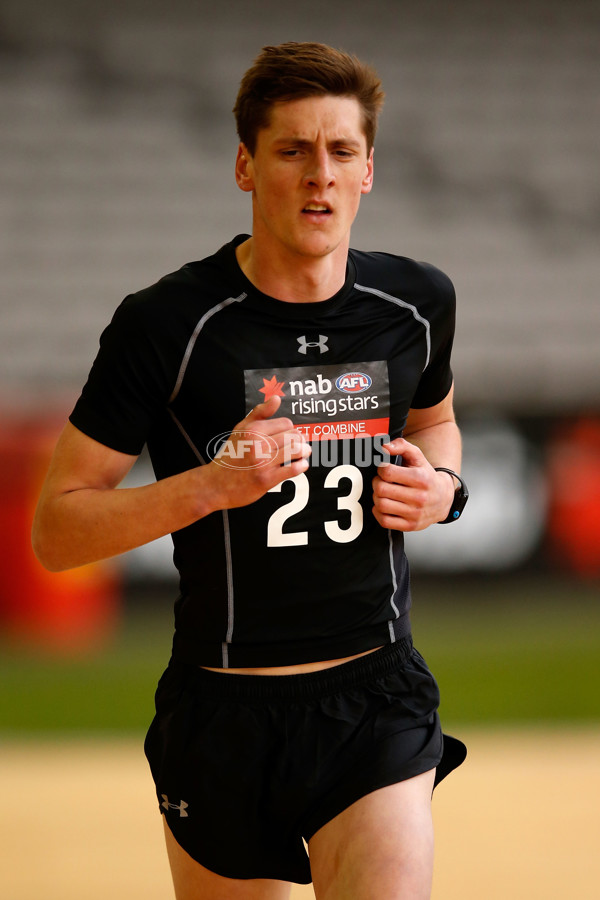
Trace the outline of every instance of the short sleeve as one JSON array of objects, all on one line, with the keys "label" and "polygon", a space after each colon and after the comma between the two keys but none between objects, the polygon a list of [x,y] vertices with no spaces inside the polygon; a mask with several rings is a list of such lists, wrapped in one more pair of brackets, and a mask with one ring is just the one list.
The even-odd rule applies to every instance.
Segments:
[{"label": "short sleeve", "polygon": [[448,395],[453,383],[453,374],[451,366],[451,357],[455,330],[456,298],[454,286],[449,278],[437,268],[427,264],[421,264],[431,284],[431,299],[428,305],[430,352],[429,360],[422,374],[411,404],[412,408],[421,409],[428,408],[439,403]]},{"label": "short sleeve", "polygon": [[124,300],[101,336],[99,350],[81,394],[69,418],[72,424],[84,433],[112,449],[132,455],[139,455],[153,426],[165,408],[173,383],[156,313],[139,295],[132,295]]}]

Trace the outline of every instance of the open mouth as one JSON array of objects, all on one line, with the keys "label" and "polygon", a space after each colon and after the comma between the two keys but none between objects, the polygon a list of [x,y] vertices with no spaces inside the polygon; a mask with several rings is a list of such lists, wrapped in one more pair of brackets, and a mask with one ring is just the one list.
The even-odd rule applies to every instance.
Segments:
[{"label": "open mouth", "polygon": [[302,210],[303,214],[308,214],[313,215],[322,216],[326,217],[332,214],[332,210],[326,204],[316,203],[308,203]]}]

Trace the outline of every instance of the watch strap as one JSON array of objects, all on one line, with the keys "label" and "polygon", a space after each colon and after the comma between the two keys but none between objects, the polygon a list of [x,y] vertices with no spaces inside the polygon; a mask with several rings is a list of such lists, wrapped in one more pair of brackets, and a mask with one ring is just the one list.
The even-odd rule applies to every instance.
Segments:
[{"label": "watch strap", "polygon": [[446,518],[438,524],[445,524],[456,521],[461,516],[465,506],[469,497],[469,492],[466,484],[464,480],[459,474],[448,468],[444,467],[435,467],[435,471],[446,472],[458,480],[459,484],[455,491],[453,503]]}]

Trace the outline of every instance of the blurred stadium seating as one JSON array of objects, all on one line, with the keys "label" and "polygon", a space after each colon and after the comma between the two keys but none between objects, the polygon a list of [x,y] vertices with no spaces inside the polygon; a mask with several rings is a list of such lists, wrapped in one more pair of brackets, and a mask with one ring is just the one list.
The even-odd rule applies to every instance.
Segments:
[{"label": "blurred stadium seating", "polygon": [[[596,296],[599,279],[600,183],[597,176],[599,69],[600,8],[586,0],[507,3],[372,2],[366,27],[363,4],[347,2],[341,18],[335,4],[305,3],[297,11],[266,0],[254,4],[178,2],[171,4],[125,2],[4,0],[0,29],[0,112],[3,134],[0,150],[2,243],[0,275],[4,305],[0,335],[0,381],[4,394],[78,389],[95,351],[98,333],[123,295],[200,256],[248,225],[247,204],[232,182],[235,131],[230,111],[239,77],[263,43],[285,39],[320,39],[349,47],[376,64],[388,91],[378,146],[376,192],[366,200],[355,231],[355,243],[433,260],[453,276],[461,299],[456,361],[461,406],[479,404],[522,413],[569,411],[600,402],[600,308]],[[255,11],[237,25],[236,10]]]}]

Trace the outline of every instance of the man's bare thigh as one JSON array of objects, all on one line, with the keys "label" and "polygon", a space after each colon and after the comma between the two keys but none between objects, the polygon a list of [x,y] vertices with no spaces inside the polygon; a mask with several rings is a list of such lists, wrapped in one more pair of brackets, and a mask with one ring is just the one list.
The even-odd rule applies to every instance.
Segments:
[{"label": "man's bare thigh", "polygon": [[372,900],[378,898],[393,900],[426,900],[430,897],[433,867],[433,827],[431,813],[431,800],[435,769],[401,782],[382,788],[364,796],[322,827],[309,841],[312,876],[317,900]]}]

